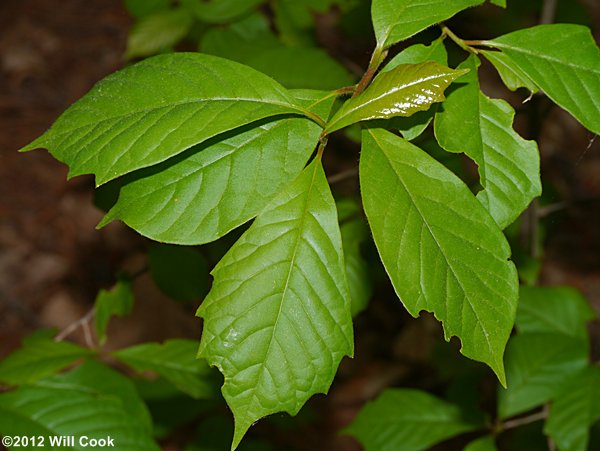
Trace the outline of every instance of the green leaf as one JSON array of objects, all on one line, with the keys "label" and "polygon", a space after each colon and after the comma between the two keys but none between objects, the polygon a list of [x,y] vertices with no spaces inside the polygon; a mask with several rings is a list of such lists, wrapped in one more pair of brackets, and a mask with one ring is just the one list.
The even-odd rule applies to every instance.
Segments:
[{"label": "green leaf", "polygon": [[541,194],[539,153],[536,142],[524,140],[512,128],[514,111],[509,104],[501,100],[488,98],[480,91],[477,73],[479,62],[476,56],[471,56],[458,67],[470,69],[469,73],[462,79],[467,83],[449,94],[435,118],[435,135],[441,147],[450,152],[463,152],[479,165],[480,182],[484,189],[478,192],[477,197],[502,229],[511,224],[529,204],[533,198]]},{"label": "green leaf", "polygon": [[84,365],[69,373],[52,377],[39,382],[34,385],[21,387],[13,392],[0,394],[0,434],[5,436],[24,435],[46,437],[44,446],[50,447],[48,436],[75,436],[75,445],[51,449],[80,450],[90,449],[79,444],[79,438],[86,436],[90,439],[112,437],[116,449],[148,451],[160,449],[152,439],[150,418],[147,410],[137,394],[132,384],[123,376],[95,362],[88,361]]},{"label": "green leaf", "polygon": [[512,338],[508,344],[506,352],[506,370],[508,389],[500,389],[499,396],[498,411],[500,418],[506,418],[524,412],[549,400],[555,395],[568,378],[586,366],[588,362],[588,347],[585,341],[559,334],[551,333],[528,333],[518,335]]},{"label": "green leaf", "polygon": [[469,443],[464,449],[464,451],[498,451],[496,446],[494,437],[490,436],[484,436]]},{"label": "green leaf", "polygon": [[196,358],[198,342],[191,340],[173,339],[166,341],[162,344],[154,343],[147,343],[119,350],[113,353],[114,356],[139,372],[151,371],[163,377],[184,392],[195,398],[208,398],[213,397],[216,391],[216,382],[211,370],[205,362]]},{"label": "green leaf", "polygon": [[367,451],[418,451],[427,449],[436,443],[471,430],[477,429],[477,425],[470,424],[463,419],[460,409],[456,406],[422,391],[410,389],[387,389],[376,400],[369,403],[360,411],[356,419],[345,431],[359,440],[364,446]]},{"label": "green leaf", "polygon": [[353,317],[355,316],[366,308],[372,293],[373,288],[369,274],[369,264],[361,254],[361,244],[368,239],[369,235],[367,225],[362,218],[342,223],[340,227],[346,273],[351,301],[351,312]]},{"label": "green leaf", "polygon": [[136,17],[140,17],[148,15],[158,11],[162,9],[167,9],[170,4],[170,0],[125,0],[125,5],[127,9],[130,14]]},{"label": "green leaf", "polygon": [[131,30],[128,37],[127,48],[125,56],[129,59],[154,55],[170,49],[185,37],[191,28],[193,21],[192,17],[185,9],[173,9],[160,11],[150,15],[145,16],[138,20]]},{"label": "green leaf", "polygon": [[587,367],[574,377],[565,385],[560,393],[555,397],[551,406],[549,415],[544,428],[544,432],[549,435],[561,451],[584,451],[588,449],[589,435],[589,428],[600,419],[600,367]]},{"label": "green leaf", "polygon": [[197,18],[204,22],[213,23],[226,23],[246,14],[253,10],[266,0],[182,0],[183,6],[187,8],[195,14]]},{"label": "green leaf", "polygon": [[453,16],[464,9],[481,4],[484,0],[455,0],[451,1],[441,0],[431,0],[419,3],[412,0],[373,0],[371,14],[378,47],[387,47],[397,42],[404,40],[429,27]]},{"label": "green leaf", "polygon": [[96,331],[98,339],[101,344],[106,341],[106,330],[111,316],[117,316],[122,317],[130,313],[134,304],[134,296],[130,280],[123,278],[110,290],[101,290],[98,295],[95,302],[95,315]]},{"label": "green leaf", "polygon": [[597,317],[596,313],[583,296],[576,290],[570,287],[535,287],[521,286],[520,291],[520,298],[517,311],[516,326],[520,333],[541,333],[545,332],[562,334],[587,341],[588,331],[585,323]]},{"label": "green leaf", "polygon": [[515,64],[518,69],[524,73],[557,104],[569,112],[590,131],[600,135],[600,52],[589,29],[584,26],[568,24],[541,25],[507,34],[490,41],[483,41],[484,44],[501,49]]},{"label": "green leaf", "polygon": [[152,277],[159,288],[168,296],[179,301],[190,301],[201,299],[209,290],[209,265],[205,257],[197,250],[189,247],[166,245],[155,245],[150,248],[149,255],[149,266]]},{"label": "green leaf", "polygon": [[506,8],[506,0],[490,0],[490,3],[503,8]]},{"label": "green leaf", "polygon": [[464,74],[467,70],[454,70],[434,62],[431,61],[419,64],[400,65],[389,71],[379,74],[372,83],[361,95],[347,100],[326,125],[325,131],[329,133],[360,121],[375,119],[387,119],[397,116],[409,116],[418,111],[427,110],[434,102],[440,102],[444,100],[444,90],[456,79]]},{"label": "green leaf", "polygon": [[423,310],[431,312],[443,322],[446,339],[457,335],[462,343],[461,352],[467,357],[487,363],[494,371],[503,385],[505,381],[502,355],[513,325],[518,295],[518,282],[516,268],[509,260],[510,248],[505,238],[493,220],[460,179],[423,151],[404,140],[384,130],[365,130],[363,134],[363,143],[360,161],[360,181],[364,207],[382,261],[400,299],[411,315],[416,316]]},{"label": "green leaf", "polygon": [[525,88],[533,94],[538,92],[539,90],[536,84],[522,71],[516,65],[505,53],[494,51],[481,50],[480,53],[484,55],[492,64],[495,67],[503,82],[510,90],[515,91],[520,88]]},{"label": "green leaf", "polygon": [[0,362],[0,381],[9,385],[19,385],[31,383],[53,374],[70,365],[79,359],[93,355],[92,351],[69,342],[63,341],[58,342],[46,337],[30,337],[23,341],[23,347],[15,351]]},{"label": "green leaf", "polygon": [[69,165],[69,177],[92,172],[98,185],[132,171],[159,163],[209,138],[237,127],[277,114],[306,112],[285,89],[268,77],[246,66],[212,56],[192,53],[158,55],[128,67],[102,80],[85,96],[64,112],[48,131],[22,150],[30,150],[42,147],[49,149],[53,156]]},{"label": "green leaf", "polygon": [[294,415],[312,394],[327,392],[342,357],[353,353],[353,338],[349,296],[344,268],[341,240],[335,207],[319,158],[312,163],[278,196],[260,214],[252,225],[228,252],[213,270],[214,282],[211,291],[198,310],[198,315],[205,319],[199,355],[218,367],[225,377],[222,392],[234,414],[236,424],[233,445],[235,449],[247,430],[257,419],[282,410]]},{"label": "green leaf", "polygon": [[[117,203],[100,224],[102,226],[115,219],[120,219],[143,235],[158,241],[182,244],[199,244],[214,241],[253,217],[301,171],[316,146],[321,129],[316,124],[301,118],[288,118],[275,121],[263,122],[208,142],[156,167],[141,171],[123,186]],[[322,101],[317,100],[324,97],[323,92],[301,91],[294,93],[302,98],[301,102],[310,106],[326,118],[334,97]]]}]

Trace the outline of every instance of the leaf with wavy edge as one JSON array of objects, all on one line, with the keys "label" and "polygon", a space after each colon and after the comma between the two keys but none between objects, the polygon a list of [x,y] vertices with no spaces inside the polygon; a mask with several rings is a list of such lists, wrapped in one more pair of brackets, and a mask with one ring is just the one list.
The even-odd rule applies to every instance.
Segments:
[{"label": "leaf with wavy edge", "polygon": [[454,70],[433,61],[428,61],[420,64],[402,64],[388,71],[380,73],[363,93],[346,101],[325,126],[325,132],[330,133],[357,122],[366,120],[379,119],[387,119],[398,116],[410,116],[416,112],[427,110],[434,103],[444,101],[444,90],[455,80],[467,72],[467,70]]},{"label": "leaf with wavy edge", "polygon": [[[252,218],[302,170],[317,144],[321,128],[312,122],[302,118],[285,118],[248,127],[207,142],[162,164],[140,171],[121,188],[119,199],[99,225],[99,228],[116,219],[121,220],[141,234],[157,241],[181,244],[200,244],[214,241]],[[297,101],[326,117],[335,97],[327,97],[323,91],[291,91],[301,99]]]},{"label": "leaf with wavy edge", "polygon": [[585,26],[568,24],[541,25],[507,34],[482,43],[499,49],[513,61],[519,70],[525,73],[552,100],[570,113],[582,124],[592,132],[600,135],[600,52],[589,29]]},{"label": "leaf with wavy edge", "polygon": [[193,53],[178,53],[156,56],[126,68],[102,80],[87,94],[62,114],[47,132],[27,146],[22,151],[47,147],[53,156],[70,167],[69,177],[89,173],[95,174],[98,185],[135,170],[159,163],[193,146],[221,133],[270,116],[289,113],[313,115],[297,104],[294,98],[278,83],[261,73],[244,65],[213,56]]},{"label": "leaf with wavy edge", "polygon": [[502,100],[490,99],[480,91],[477,73],[479,62],[477,56],[471,56],[458,67],[471,70],[462,80],[468,83],[449,94],[441,109],[435,116],[435,135],[441,147],[450,152],[463,152],[479,165],[480,182],[484,189],[477,194],[478,199],[490,213],[502,229],[511,224],[529,204],[533,198],[541,194],[539,151],[535,142],[524,140],[512,128],[514,111],[510,105]]},{"label": "leaf with wavy edge", "polygon": [[267,415],[282,411],[295,415],[310,396],[327,391],[342,357],[353,353],[352,327],[349,296],[342,253],[342,246],[335,205],[319,159],[312,163],[278,196],[259,214],[254,223],[232,247],[213,270],[214,282],[211,291],[198,310],[198,315],[205,319],[199,355],[218,367],[225,377],[222,392],[235,417],[235,431],[232,449],[236,447],[247,430],[255,421]]},{"label": "leaf with wavy edge", "polygon": [[505,384],[503,353],[514,322],[518,293],[517,270],[509,260],[510,247],[495,222],[462,181],[442,165],[417,147],[385,130],[373,129],[363,131],[363,143],[360,161],[360,181],[364,207],[382,261],[400,299],[411,315],[416,317],[422,310],[433,312],[443,323],[446,339],[456,335],[462,342],[461,352],[468,357],[488,364],[497,375],[501,383]]},{"label": "leaf with wavy edge", "polygon": [[481,4],[485,0],[427,0],[419,2],[412,0],[373,0],[371,11],[373,24],[378,47],[387,47],[408,38],[429,27],[453,16],[464,9]]}]

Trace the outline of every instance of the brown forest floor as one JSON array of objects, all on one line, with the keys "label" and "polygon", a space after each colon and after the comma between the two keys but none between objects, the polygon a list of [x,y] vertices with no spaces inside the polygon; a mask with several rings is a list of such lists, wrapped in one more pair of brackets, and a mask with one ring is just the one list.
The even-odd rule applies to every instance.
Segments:
[{"label": "brown forest floor", "polygon": [[[0,0],[0,198],[0,359],[16,348],[22,338],[40,327],[64,328],[85,314],[91,308],[98,289],[110,287],[117,271],[125,268],[135,272],[145,266],[146,241],[123,226],[114,223],[99,232],[94,227],[103,215],[92,204],[93,181],[89,176],[66,181],[66,168],[43,151],[18,154],[17,150],[41,134],[65,108],[81,96],[97,81],[121,66],[130,19],[122,6],[122,0]],[[591,135],[557,107],[542,125],[540,144],[545,182],[556,194],[556,201],[565,202],[560,210],[549,215],[541,282],[548,285],[569,284],[581,290],[600,314],[600,138],[590,144]],[[410,322],[398,302],[389,302],[389,289],[378,290],[369,311],[357,319],[357,359],[341,366],[339,379],[326,403],[321,397],[312,403],[325,419],[318,428],[331,431],[348,421],[362,403],[387,385],[427,377],[426,369],[407,368],[407,362],[417,366],[426,360],[426,344],[439,339],[440,329],[429,317]],[[147,340],[161,340],[172,337],[199,337],[200,326],[191,309],[163,297],[143,276],[136,281],[137,308],[131,318],[120,320],[111,326],[109,347],[118,347]],[[334,439],[323,441],[318,432],[308,427],[307,433],[296,438],[309,449],[355,449],[349,441]],[[600,332],[596,324],[592,329],[595,358],[600,358]],[[75,333],[71,338],[83,342],[83,337]]]}]

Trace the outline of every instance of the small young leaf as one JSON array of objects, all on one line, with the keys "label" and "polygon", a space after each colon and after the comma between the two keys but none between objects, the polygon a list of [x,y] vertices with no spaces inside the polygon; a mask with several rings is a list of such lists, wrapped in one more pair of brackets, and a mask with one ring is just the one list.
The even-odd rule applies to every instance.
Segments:
[{"label": "small young leaf", "polygon": [[501,52],[485,50],[481,50],[480,53],[484,55],[492,64],[495,67],[503,82],[510,90],[515,91],[520,88],[525,88],[533,94],[538,92],[539,90],[537,86],[510,58],[507,54]]},{"label": "small young leaf", "polygon": [[106,330],[111,316],[117,316],[122,317],[130,313],[134,304],[134,297],[130,280],[123,278],[110,290],[101,290],[98,295],[95,302],[95,315],[96,331],[100,345],[106,341]]},{"label": "small young leaf", "polygon": [[49,130],[22,150],[26,151],[42,147],[49,149],[53,156],[69,165],[69,177],[92,172],[98,185],[122,175],[163,161],[218,134],[273,115],[289,113],[307,113],[283,87],[268,77],[244,65],[208,55],[189,53],[158,55],[128,67],[102,80],[87,94],[62,114]]},{"label": "small young leaf", "polygon": [[133,26],[128,37],[127,48],[125,57],[129,59],[154,55],[170,49],[186,36],[192,26],[193,20],[191,15],[185,9],[173,9],[160,11],[142,18]]},{"label": "small young leaf", "polygon": [[558,395],[554,397],[544,429],[545,433],[551,437],[561,451],[584,451],[588,449],[589,433],[589,428],[600,419],[600,367],[586,367],[566,384]]},{"label": "small young leaf", "polygon": [[108,436],[114,441],[115,449],[138,451],[152,451],[160,449],[151,437],[151,420],[146,408],[128,379],[112,370],[96,362],[88,361],[83,365],[69,373],[42,380],[33,385],[20,387],[17,391],[0,394],[0,434],[6,436],[20,435],[45,437],[45,446],[51,447],[47,436],[75,436],[75,447],[64,447],[59,449],[80,450],[89,449],[79,444],[79,438],[86,436],[89,439],[104,439]]},{"label": "small young leaf", "polygon": [[205,320],[199,354],[218,367],[225,377],[222,393],[234,414],[236,424],[233,445],[235,449],[247,430],[257,419],[282,410],[295,415],[310,396],[327,391],[342,357],[353,353],[353,338],[349,296],[343,263],[342,246],[335,206],[319,159],[312,163],[277,197],[263,211],[213,270],[214,285],[197,312]]},{"label": "small young leaf", "polygon": [[416,316],[423,310],[433,312],[443,323],[446,339],[457,335],[462,343],[461,351],[465,356],[489,364],[504,385],[503,352],[514,322],[518,292],[517,271],[509,260],[510,248],[505,238],[493,220],[460,179],[423,151],[404,140],[384,130],[364,130],[360,163],[360,182],[365,210],[382,261],[400,299],[411,315]]},{"label": "small young leaf", "polygon": [[12,385],[19,385],[31,383],[57,372],[73,363],[79,359],[93,355],[93,351],[65,341],[57,342],[52,339],[44,337],[31,337],[23,341],[23,347],[15,351],[0,362],[0,382]]},{"label": "small young leaf", "polygon": [[478,425],[470,424],[462,418],[460,409],[456,406],[422,391],[409,389],[387,389],[376,400],[369,403],[362,409],[354,421],[345,431],[359,440],[364,446],[367,451],[418,451],[427,449],[436,443],[471,430],[477,429]]},{"label": "small young leaf", "polygon": [[490,436],[485,436],[480,438],[473,441],[466,446],[463,451],[498,451],[495,443],[494,437]]},{"label": "small young leaf", "polygon": [[596,313],[583,296],[575,289],[568,287],[535,287],[521,286],[520,291],[520,296],[516,320],[516,327],[520,333],[541,333],[545,332],[562,334],[572,337],[586,340],[588,335],[586,322],[596,318]]},{"label": "small young leaf", "polygon": [[115,357],[140,372],[151,371],[163,377],[184,392],[195,398],[209,398],[214,396],[217,388],[216,381],[212,372],[205,361],[196,358],[198,342],[190,340],[173,339],[166,341],[162,344],[154,343],[147,343],[119,350],[113,353]]},{"label": "small young leaf", "polygon": [[517,69],[523,72],[556,103],[569,112],[581,123],[592,132],[600,135],[600,52],[589,29],[584,26],[568,24],[552,24],[538,26],[513,32],[483,43],[502,50],[517,67]]},{"label": "small young leaf", "polygon": [[478,164],[481,184],[484,188],[476,196],[502,229],[511,224],[535,197],[541,195],[541,184],[539,172],[539,154],[536,142],[524,140],[512,128],[514,111],[510,105],[502,100],[490,99],[480,91],[477,73],[479,62],[476,56],[471,56],[458,67],[469,69],[469,73],[460,80],[467,83],[449,94],[441,109],[435,116],[435,135],[441,147],[450,152],[463,152]]},{"label": "small young leaf", "polygon": [[[126,181],[120,192],[119,200],[99,225],[102,226],[115,219],[120,219],[143,235],[158,241],[179,244],[200,244],[213,241],[252,218],[300,172],[307,162],[317,143],[321,128],[312,122],[301,118],[287,118],[278,120],[260,123],[209,141],[158,166],[141,171]],[[327,118],[334,97],[321,101],[326,94],[320,91],[294,91],[295,95],[302,98],[298,101]]]},{"label": "small young leaf", "polygon": [[446,20],[464,9],[481,4],[485,0],[430,0],[426,2],[416,2],[412,0],[373,0],[371,13],[378,47],[387,47],[395,43],[406,39],[436,23]]},{"label": "small young leaf", "polygon": [[453,81],[467,72],[466,70],[454,70],[432,61],[419,64],[400,65],[389,71],[379,74],[372,83],[361,95],[347,100],[326,125],[325,131],[329,133],[360,121],[375,119],[386,119],[397,116],[409,116],[418,111],[427,110],[434,103],[444,100],[444,91]]},{"label": "small young leaf", "polygon": [[546,333],[529,333],[516,335],[509,341],[506,352],[506,370],[508,389],[500,389],[499,396],[498,411],[500,418],[506,418],[526,411],[551,399],[568,379],[588,364],[588,347],[585,341],[560,334]]}]

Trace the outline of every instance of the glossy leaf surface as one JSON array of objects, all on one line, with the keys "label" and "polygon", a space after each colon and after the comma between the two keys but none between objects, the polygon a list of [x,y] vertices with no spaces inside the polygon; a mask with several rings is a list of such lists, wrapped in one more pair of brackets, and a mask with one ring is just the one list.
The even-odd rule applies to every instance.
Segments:
[{"label": "glossy leaf surface", "polygon": [[588,347],[584,341],[559,334],[545,333],[530,333],[514,336],[508,344],[506,354],[506,369],[508,389],[500,389],[498,411],[501,418],[509,417],[524,412],[549,400],[557,393],[563,383],[587,365],[588,359]]},{"label": "glossy leaf surface", "polygon": [[569,112],[581,123],[592,132],[600,135],[600,52],[589,29],[583,26],[568,24],[552,24],[538,26],[513,32],[483,43],[500,49],[514,62],[519,70],[523,72],[556,103]]},{"label": "glossy leaf surface", "polygon": [[131,283],[128,279],[123,279],[118,281],[116,285],[110,290],[101,290],[96,299],[95,304],[95,315],[96,333],[100,344],[104,343],[106,339],[106,331],[109,321],[112,316],[117,316],[121,317],[130,313],[134,304],[134,295],[132,289]]},{"label": "glossy leaf surface", "polygon": [[373,0],[371,12],[378,47],[386,47],[406,39],[423,30],[439,22],[446,20],[466,8],[481,4],[484,0],[430,0],[426,2],[417,2],[413,0]]},{"label": "glossy leaf surface", "polygon": [[[223,139],[212,140],[161,165],[140,172],[122,187],[118,201],[100,224],[104,225],[114,219],[120,219],[140,233],[157,241],[181,244],[199,244],[213,241],[252,218],[300,172],[314,150],[321,130],[319,126],[303,118],[287,118],[263,123],[239,130]],[[294,93],[303,97],[302,101],[326,117],[334,97],[320,103],[324,93],[319,91],[297,91]]]},{"label": "glossy leaf surface", "polygon": [[115,357],[140,372],[151,371],[163,377],[184,392],[195,398],[206,398],[214,396],[217,387],[215,378],[205,361],[196,358],[198,342],[191,340],[174,339],[166,341],[162,344],[156,343],[147,343],[123,349],[113,353]]},{"label": "glossy leaf surface", "polygon": [[327,124],[325,130],[329,133],[360,121],[375,119],[387,119],[397,116],[409,116],[418,111],[427,110],[434,103],[444,100],[444,90],[455,80],[467,71],[450,69],[435,62],[430,61],[419,64],[400,65],[389,71],[379,74],[368,88],[361,94],[345,102]]},{"label": "glossy leaf surface", "polygon": [[427,449],[433,445],[449,438],[477,428],[477,425],[470,424],[462,418],[460,409],[456,406],[422,391],[409,389],[387,389],[376,400],[369,403],[364,407],[351,425],[345,431],[357,438],[364,446],[367,451],[418,451]]},{"label": "glossy leaf surface", "polygon": [[509,245],[493,220],[460,179],[423,151],[404,140],[384,130],[364,130],[360,167],[360,181],[364,207],[382,261],[399,297],[411,315],[416,316],[423,310],[433,312],[443,323],[446,339],[456,335],[463,342],[461,351],[465,356],[489,364],[504,385],[503,352],[513,325],[518,293],[517,273],[513,263],[509,261],[510,251]]},{"label": "glossy leaf surface", "polygon": [[485,50],[481,50],[481,54],[484,55],[487,60],[489,60],[496,69],[503,82],[510,90],[515,91],[520,88],[524,88],[533,93],[539,92],[539,90],[535,83],[513,62],[507,54],[501,52]]},{"label": "glossy leaf surface", "polygon": [[463,152],[478,164],[480,181],[483,188],[476,196],[502,229],[514,221],[529,204],[533,198],[541,194],[539,153],[536,142],[524,140],[512,128],[514,111],[509,104],[501,100],[488,98],[480,90],[477,75],[478,60],[474,55],[458,67],[471,69],[461,80],[467,83],[450,93],[441,110],[435,116],[435,135],[441,147],[450,152]]},{"label": "glossy leaf surface", "polygon": [[218,367],[225,377],[222,392],[234,414],[236,426],[233,444],[235,448],[249,427],[257,420],[272,413],[283,411],[295,415],[310,396],[327,391],[342,357],[353,353],[353,339],[349,297],[342,254],[342,247],[335,206],[320,161],[316,159],[278,196],[260,213],[252,225],[233,246],[213,270],[214,282],[212,289],[197,312],[205,319],[199,355]]},{"label": "glossy leaf surface", "polygon": [[283,87],[268,77],[246,66],[209,55],[186,53],[158,55],[128,67],[102,80],[87,94],[62,114],[47,132],[23,149],[48,148],[55,158],[68,164],[70,177],[87,173],[95,173],[97,184],[102,184],[123,174],[161,162],[213,136],[269,116],[288,113],[302,113],[302,109]]}]

